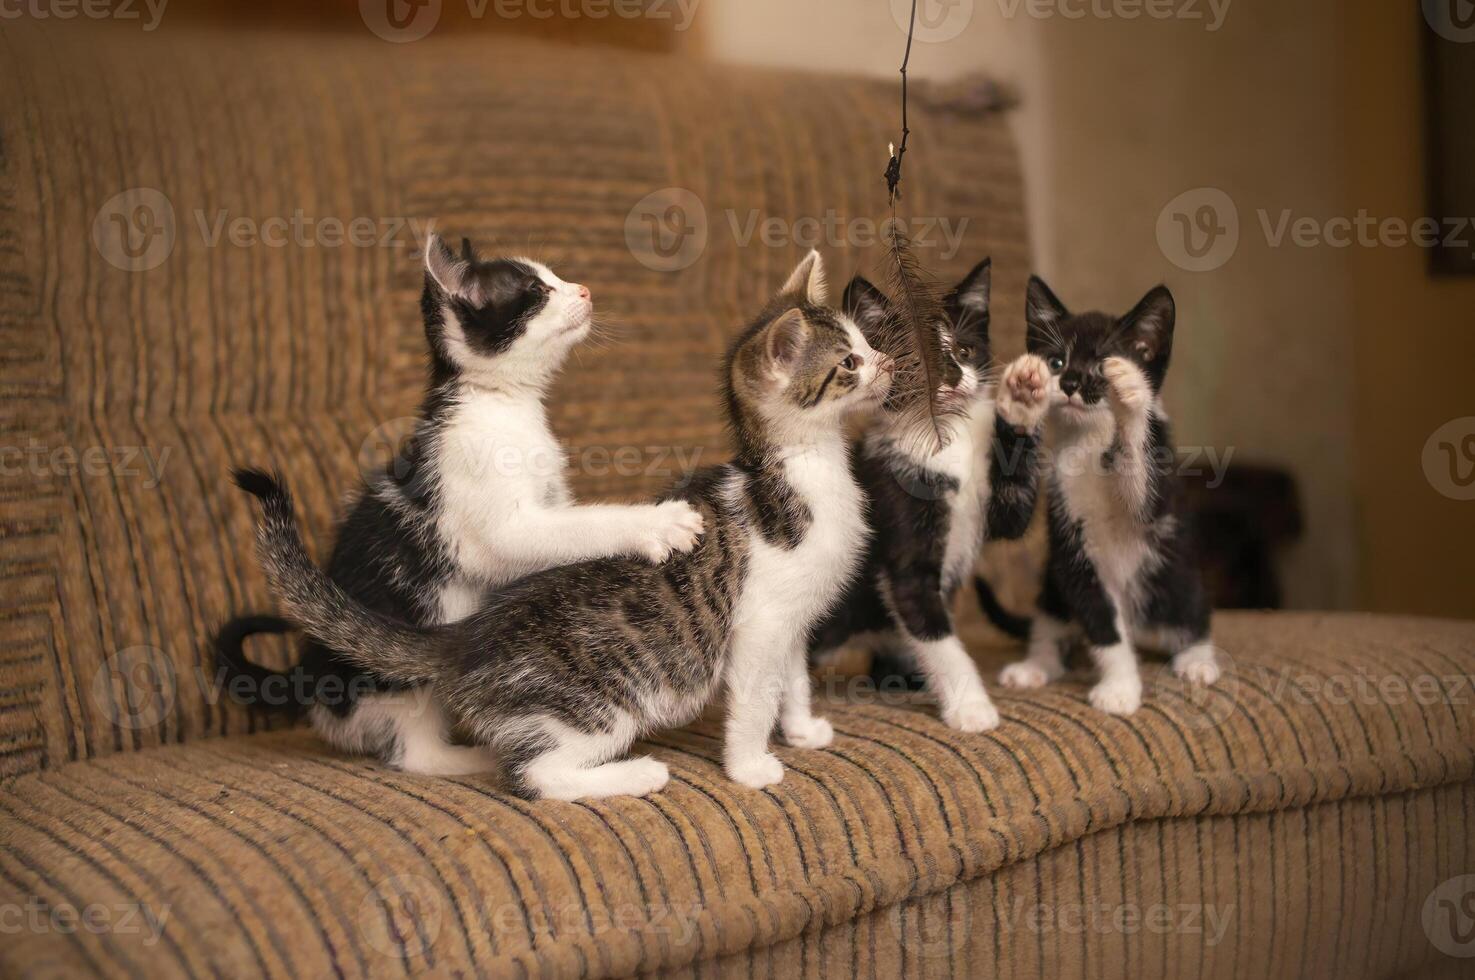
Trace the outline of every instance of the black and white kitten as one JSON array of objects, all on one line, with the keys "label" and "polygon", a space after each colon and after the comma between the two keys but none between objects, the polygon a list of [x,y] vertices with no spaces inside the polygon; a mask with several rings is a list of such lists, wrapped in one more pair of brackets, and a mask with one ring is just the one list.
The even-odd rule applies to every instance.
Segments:
[{"label": "black and white kitten", "polygon": [[404,683],[429,685],[457,723],[498,757],[510,789],[523,796],[575,799],[655,792],[667,783],[667,766],[652,758],[623,758],[634,741],[646,732],[692,721],[725,682],[728,702],[724,763],[730,778],[756,788],[780,781],[784,769],[767,745],[777,723],[791,744],[821,748],[834,735],[828,723],[812,715],[803,646],[808,629],[836,600],[863,555],[866,537],[862,495],[851,475],[844,426],[851,415],[875,408],[891,388],[892,359],[873,350],[850,319],[826,307],[820,259],[813,251],[728,353],[724,380],[736,451],[731,463],[700,469],[688,483],[665,496],[697,509],[707,530],[697,547],[658,566],[633,558],[602,558],[539,572],[490,594],[472,616],[443,626],[418,627],[359,603],[312,563],[298,535],[289,498],[277,480],[255,471],[238,472],[238,482],[264,502],[257,538],[263,564],[285,609],[304,630],[363,666]]},{"label": "black and white kitten", "polygon": [[[597,557],[628,555],[653,564],[694,546],[703,528],[701,515],[682,500],[636,506],[574,504],[565,479],[563,453],[547,422],[543,398],[567,355],[591,330],[592,304],[588,288],[562,280],[542,264],[522,258],[479,260],[466,241],[459,258],[435,235],[427,242],[422,310],[430,354],[430,380],[412,438],[392,464],[358,490],[339,529],[327,570],[336,586],[367,608],[409,623],[428,625],[459,620],[480,606],[484,592],[543,569]],[[428,689],[370,672],[316,640],[307,639],[285,687],[305,700],[315,727],[326,740],[347,751],[372,754],[406,771],[445,775],[488,770],[493,764],[484,749],[450,744],[447,715]],[[250,677],[258,690],[274,673],[246,660],[240,644],[250,632],[285,630],[287,623],[250,616],[227,623],[217,641],[218,658],[228,675]]]},{"label": "black and white kitten", "polygon": [[1113,714],[1128,715],[1140,708],[1142,691],[1136,646],[1170,652],[1174,672],[1190,682],[1212,685],[1221,674],[1210,640],[1210,611],[1202,583],[1167,421],[1159,396],[1171,355],[1176,306],[1166,286],[1154,287],[1130,312],[1119,318],[1099,313],[1071,314],[1041,279],[1031,278],[1027,299],[1027,349],[1045,360],[1051,374],[1048,437],[1054,458],[1049,473],[1049,552],[1043,588],[1031,627],[1027,658],[1005,668],[999,680],[1007,687],[1032,689],[1063,674],[1062,643],[1083,632],[1101,679],[1088,695],[1093,706]]},{"label": "black and white kitten", "polygon": [[[941,423],[949,429],[943,449],[909,431],[910,420],[884,410],[863,439],[854,466],[869,501],[869,517],[874,533],[863,569],[839,605],[811,634],[811,654],[818,657],[861,635],[883,650],[896,643],[919,666],[948,726],[965,731],[985,731],[998,725],[999,715],[954,627],[952,611],[957,590],[969,578],[984,540],[1022,536],[1035,508],[1039,478],[1039,448],[1047,402],[1047,367],[1030,353],[1007,365],[997,389],[984,378],[992,357],[989,334],[991,263],[986,258],[943,299],[947,355],[958,363],[960,379],[945,397],[953,410]],[[845,307],[864,331],[888,316],[889,299],[864,278],[856,277],[846,290]]]}]

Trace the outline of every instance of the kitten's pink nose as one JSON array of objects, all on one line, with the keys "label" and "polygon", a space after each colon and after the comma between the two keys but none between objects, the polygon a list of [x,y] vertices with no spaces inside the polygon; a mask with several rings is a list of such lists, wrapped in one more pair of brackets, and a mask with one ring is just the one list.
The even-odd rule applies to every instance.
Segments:
[{"label": "kitten's pink nose", "polygon": [[576,290],[580,299],[587,301],[591,301],[591,292],[587,287],[581,284],[576,284]]}]

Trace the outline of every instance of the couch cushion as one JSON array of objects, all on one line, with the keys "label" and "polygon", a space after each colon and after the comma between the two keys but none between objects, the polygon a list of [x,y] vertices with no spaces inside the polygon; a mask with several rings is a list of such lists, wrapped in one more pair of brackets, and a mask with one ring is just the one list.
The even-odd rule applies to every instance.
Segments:
[{"label": "couch cushion", "polygon": [[[0,946],[0,962],[128,972],[317,975],[387,968],[613,974],[682,964],[783,942],[900,902],[928,922],[921,900],[1096,833],[1154,819],[1287,812],[1350,799],[1386,798],[1447,785],[1463,787],[1350,829],[1343,813],[1306,817],[1305,848],[1287,851],[1285,823],[1224,823],[1226,838],[1199,838],[1200,854],[1166,854],[1160,832],[1156,853],[1092,850],[1092,860],[1123,865],[1114,888],[1173,875],[1177,894],[1226,890],[1225,876],[1244,876],[1242,897],[1299,895],[1306,918],[1282,929],[1283,944],[1326,940],[1352,903],[1341,886],[1307,886],[1322,862],[1340,865],[1380,902],[1363,910],[1383,932],[1416,922],[1430,884],[1473,869],[1466,823],[1475,766],[1475,624],[1353,615],[1222,614],[1215,629],[1232,669],[1207,699],[1190,697],[1155,664],[1144,709],[1125,720],[1091,710],[1082,673],[1038,693],[995,692],[1005,721],[994,733],[966,736],[945,728],[925,704],[880,703],[843,678],[826,681],[838,739],[829,751],[780,750],[790,769],[781,785],[759,793],[729,783],[720,772],[719,726],[709,720],[643,746],[672,765],[672,784],[656,797],[576,804],[515,801],[485,778],[437,779],[406,776],[334,754],[304,730],[208,740],[77,763],[9,779],[1,794],[0,905],[102,906],[115,921],[135,906],[134,931],[30,930]],[[1277,917],[1273,908],[1240,908],[1233,939],[1257,958]],[[1017,653],[969,636],[992,671]],[[1428,947],[1387,944],[1383,973]],[[150,920],[164,923],[157,943],[148,944]]]}]

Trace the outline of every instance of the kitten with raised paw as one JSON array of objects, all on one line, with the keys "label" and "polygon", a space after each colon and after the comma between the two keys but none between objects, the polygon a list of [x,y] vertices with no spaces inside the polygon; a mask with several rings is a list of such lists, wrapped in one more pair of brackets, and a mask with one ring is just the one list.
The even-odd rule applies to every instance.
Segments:
[{"label": "kitten with raised paw", "polygon": [[[1029,354],[1007,365],[997,389],[984,378],[992,358],[989,334],[990,264],[987,259],[972,270],[943,300],[945,352],[954,370],[941,400],[951,408],[942,420],[948,435],[942,448],[910,431],[912,418],[885,405],[854,456],[857,475],[867,494],[873,535],[863,570],[836,608],[810,634],[810,656],[820,658],[856,637],[865,637],[874,645],[902,654],[873,661],[873,678],[883,686],[892,680],[899,661],[916,665],[929,691],[937,698],[944,723],[965,732],[994,729],[1000,718],[973,661],[955,631],[952,610],[957,590],[970,576],[984,540],[1018,537],[1026,530],[1035,507],[1039,473],[1038,453],[1047,403],[1048,367]],[[859,276],[847,287],[845,306],[865,332],[876,331],[888,315],[889,299]]]},{"label": "kitten with raised paw", "polygon": [[1092,705],[1109,714],[1130,715],[1141,706],[1142,690],[1137,647],[1152,647],[1171,654],[1174,673],[1195,684],[1213,685],[1221,673],[1210,639],[1210,611],[1198,570],[1195,543],[1160,394],[1170,358],[1176,315],[1172,294],[1162,285],[1153,289],[1122,318],[1099,313],[1071,314],[1042,280],[1031,278],[1027,300],[1027,347],[1047,365],[1050,399],[1048,434],[1054,457],[1049,472],[1049,555],[1037,613],[1030,624],[1026,659],[1004,668],[999,681],[1010,688],[1036,688],[1064,674],[1062,645],[1083,634],[1101,678],[1088,694]]}]

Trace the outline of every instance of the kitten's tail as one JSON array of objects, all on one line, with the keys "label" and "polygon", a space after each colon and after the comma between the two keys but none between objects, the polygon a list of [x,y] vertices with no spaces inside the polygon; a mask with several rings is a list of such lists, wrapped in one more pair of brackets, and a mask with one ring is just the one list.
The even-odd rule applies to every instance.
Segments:
[{"label": "kitten's tail", "polygon": [[291,620],[312,637],[366,669],[391,680],[409,684],[429,683],[437,674],[439,644],[434,629],[408,625],[370,609],[347,594],[318,567],[309,556],[297,528],[291,496],[278,476],[254,469],[241,468],[233,472],[236,484],[259,499],[264,513],[257,526],[257,551],[273,590]]},{"label": "kitten's tail", "polygon": [[1030,618],[1012,613],[1003,607],[991,586],[983,576],[977,574],[974,581],[975,588],[980,606],[985,615],[994,626],[1006,634],[1016,639],[1025,640],[1029,637],[1031,622]]}]

